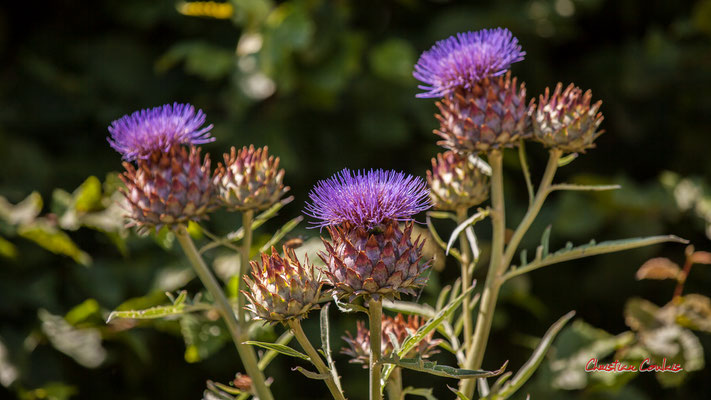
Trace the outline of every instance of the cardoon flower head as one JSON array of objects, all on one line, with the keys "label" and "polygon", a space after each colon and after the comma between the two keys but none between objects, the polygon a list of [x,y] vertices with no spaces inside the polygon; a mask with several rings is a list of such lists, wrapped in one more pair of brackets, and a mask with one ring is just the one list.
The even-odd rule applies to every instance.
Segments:
[{"label": "cardoon flower head", "polygon": [[453,92],[458,88],[468,89],[483,79],[502,75],[509,69],[511,64],[522,60],[526,54],[508,29],[496,28],[458,34],[437,42],[431,49],[423,53],[415,66],[414,77],[425,84],[418,87],[427,91],[417,95],[417,97],[428,98],[443,97]]},{"label": "cardoon flower head", "polygon": [[435,208],[443,210],[457,210],[461,208],[466,209],[484,202],[488,198],[489,188],[488,178],[479,167],[470,162],[469,157],[460,155],[451,151],[438,154],[436,158],[432,158],[432,169],[427,172],[427,179],[430,189],[431,197]]},{"label": "cardoon flower head", "polygon": [[[429,268],[429,262],[421,263],[423,243],[419,237],[413,243],[411,237],[413,226],[412,215],[429,208],[428,192],[422,179],[392,171],[372,170],[366,173],[344,170],[327,180],[319,182],[310,194],[311,202],[306,208],[306,213],[319,220],[318,226],[327,227],[331,240],[322,239],[327,251],[319,254],[328,267],[324,273],[338,295],[349,295],[351,300],[360,295],[366,295],[377,300],[382,296],[387,298],[398,297],[400,293],[415,294],[415,289],[422,287],[427,282],[422,272]],[[397,221],[406,221],[403,231]]]},{"label": "cardoon flower head", "polygon": [[590,90],[584,92],[573,84],[569,84],[564,91],[562,84],[558,83],[553,93],[547,87],[544,94],[540,96],[539,103],[532,117],[534,138],[549,148],[559,149],[564,152],[578,152],[583,153],[587,149],[595,147],[594,140],[604,132],[598,129],[603,120],[603,116],[599,111],[602,101],[598,101],[591,104],[592,94]]},{"label": "cardoon flower head", "polygon": [[354,172],[345,169],[330,178],[317,183],[309,195],[311,202],[306,208],[306,214],[319,220],[315,225],[321,227],[347,224],[369,230],[386,221],[409,221],[412,216],[430,207],[426,185],[421,178],[394,171],[375,170]]},{"label": "cardoon flower head", "polygon": [[[383,356],[390,356],[394,350],[395,346],[391,339],[391,332],[398,342],[397,345],[401,346],[408,336],[413,335],[426,321],[418,316],[409,315],[406,320],[400,313],[393,317],[383,315],[381,323],[382,330],[381,339],[381,349]],[[358,321],[356,335],[352,336],[350,332],[346,332],[347,336],[342,337],[349,347],[341,349],[341,353],[345,354],[351,357],[350,363],[362,363],[364,368],[368,368],[370,352],[370,333],[368,329],[362,321]],[[411,358],[418,355],[422,358],[427,358],[432,355],[438,353],[437,347],[442,340],[433,338],[434,330],[424,337],[414,349],[402,358]]]},{"label": "cardoon flower head", "polygon": [[251,303],[248,308],[258,318],[270,322],[284,322],[289,319],[299,319],[305,317],[309,310],[317,308],[322,285],[321,280],[312,264],[306,259],[303,266],[292,249],[285,247],[283,257],[272,247],[272,256],[262,253],[262,263],[251,261],[251,279],[245,275],[244,280],[247,285],[247,291],[243,291]]},{"label": "cardoon flower head", "polygon": [[196,110],[191,104],[181,104],[176,102],[172,105],[168,104],[158,107],[137,111],[112,122],[108,129],[111,135],[107,139],[112,148],[122,154],[124,160],[131,161],[138,159],[148,159],[153,152],[167,152],[173,147],[179,145],[197,145],[215,141],[210,135],[211,125],[203,127],[206,117],[202,110]]},{"label": "cardoon flower head", "polygon": [[279,157],[269,156],[267,147],[256,149],[251,144],[249,148],[244,147],[238,151],[232,146],[230,153],[223,154],[224,164],[220,163],[215,171],[214,182],[218,193],[219,201],[227,208],[234,211],[259,210],[267,208],[279,200],[290,188],[283,185],[284,170],[279,168]]}]

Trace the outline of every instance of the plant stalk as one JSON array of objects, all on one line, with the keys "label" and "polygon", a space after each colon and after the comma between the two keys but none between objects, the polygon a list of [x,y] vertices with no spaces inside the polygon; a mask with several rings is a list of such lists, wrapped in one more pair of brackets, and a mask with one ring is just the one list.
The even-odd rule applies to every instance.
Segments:
[{"label": "plant stalk", "polygon": [[[461,264],[462,293],[466,293],[470,286],[471,278],[469,273],[471,260],[471,252],[468,240],[464,231],[459,234]],[[463,300],[462,306],[463,318],[464,340],[465,349],[468,350],[472,339],[472,313],[470,309],[470,295],[466,295]],[[457,209],[457,221],[459,225],[467,219],[467,209],[463,207]]]},{"label": "plant stalk", "polygon": [[205,287],[214,299],[218,311],[224,320],[231,335],[248,376],[252,379],[253,386],[260,400],[274,400],[273,396],[270,390],[266,385],[264,375],[258,367],[257,358],[252,347],[243,343],[246,339],[243,334],[234,312],[222,289],[210,270],[200,255],[188,233],[186,227],[181,224],[175,232],[177,239],[199,278]]},{"label": "plant stalk", "polygon": [[502,265],[503,273],[508,268],[522,239],[534,221],[540,211],[542,206],[551,190],[551,185],[558,167],[558,162],[562,154],[561,150],[553,149],[550,152],[549,159],[536,195],[533,201],[529,207],[524,217],[516,229],[506,249]]},{"label": "plant stalk", "polygon": [[369,382],[370,392],[370,400],[382,400],[381,389],[381,372],[382,366],[378,363],[381,357],[381,344],[382,300],[375,300],[371,297],[368,304],[369,314],[369,321],[370,343],[371,352],[370,357],[370,378]]},{"label": "plant stalk", "polygon": [[310,358],[313,365],[316,367],[320,374],[329,376],[324,380],[330,392],[335,400],[345,400],[344,395],[338,387],[329,368],[328,368],[310,342],[304,332],[298,319],[289,319],[288,324],[297,340],[306,353]]},{"label": "plant stalk", "polygon": [[252,225],[254,212],[251,210],[242,212],[242,227],[244,232],[244,236],[242,242],[242,246],[240,254],[241,258],[240,266],[238,271],[237,294],[238,311],[237,318],[242,327],[246,321],[245,316],[245,296],[240,292],[239,288],[242,282],[243,276],[249,269],[250,254],[252,242]]},{"label": "plant stalk", "polygon": [[677,280],[677,284],[674,291],[673,299],[677,299],[682,295],[685,282],[690,272],[691,268],[693,264],[691,256],[687,256],[685,262],[683,269]]},{"label": "plant stalk", "polygon": [[[503,154],[498,149],[489,153],[488,161],[492,168],[491,185],[491,200],[492,210],[490,216],[493,228],[490,262],[478,314],[472,341],[467,351],[466,363],[465,368],[470,369],[479,369],[481,365],[491,325],[500,285],[498,277],[504,250],[505,232],[505,210],[503,180]],[[460,390],[468,399],[473,396],[476,383],[476,379],[467,379],[460,382]]]},{"label": "plant stalk", "polygon": [[388,395],[388,400],[402,400],[402,378],[400,366],[393,369],[387,383],[386,388]]}]

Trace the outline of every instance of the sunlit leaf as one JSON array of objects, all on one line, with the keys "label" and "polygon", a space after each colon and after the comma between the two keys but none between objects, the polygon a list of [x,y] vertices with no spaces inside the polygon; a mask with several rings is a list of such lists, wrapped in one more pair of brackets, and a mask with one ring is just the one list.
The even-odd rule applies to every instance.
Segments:
[{"label": "sunlit leaf", "polygon": [[401,359],[395,354],[382,357],[379,362],[385,364],[392,364],[400,367],[426,373],[433,375],[457,379],[465,379],[490,377],[500,375],[505,369],[508,363],[507,361],[500,369],[495,371],[475,370],[462,369],[444,365],[440,365],[433,361],[428,361],[418,358]]},{"label": "sunlit leaf", "polygon": [[91,258],[88,254],[81,250],[67,234],[43,220],[37,220],[30,224],[20,226],[17,231],[20,236],[30,240],[49,251],[53,253],[69,256],[81,265],[87,266],[91,264]]},{"label": "sunlit leaf", "polygon": [[92,328],[78,329],[69,324],[63,317],[52,314],[45,310],[41,309],[38,312],[38,316],[42,324],[42,330],[52,344],[54,348],[69,356],[82,366],[89,368],[95,368],[100,366],[107,357],[107,353],[101,343],[101,333],[96,329]]},{"label": "sunlit leaf", "polygon": [[273,350],[281,354],[306,360],[310,360],[310,358],[306,355],[285,345],[275,343],[271,343],[255,341],[245,341],[244,344],[252,345],[264,348],[269,350]]},{"label": "sunlit leaf", "polygon": [[649,279],[661,280],[668,279],[677,279],[681,271],[680,267],[676,263],[665,257],[656,257],[658,258],[653,258],[645,262],[638,270],[636,274],[636,280]]}]

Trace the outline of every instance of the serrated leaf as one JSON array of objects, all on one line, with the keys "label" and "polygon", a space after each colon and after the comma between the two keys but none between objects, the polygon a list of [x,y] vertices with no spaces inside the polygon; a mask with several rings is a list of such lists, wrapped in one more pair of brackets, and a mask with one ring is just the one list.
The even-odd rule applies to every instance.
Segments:
[{"label": "serrated leaf", "polygon": [[[274,350],[269,350],[263,354],[258,363],[259,370],[264,370],[269,364],[276,356],[278,352]],[[286,330],[278,339],[275,343],[282,345],[286,345],[294,338],[294,333],[290,330]]]},{"label": "serrated leaf", "polygon": [[668,279],[677,279],[681,271],[680,267],[676,263],[665,257],[658,257],[647,260],[636,272],[636,280],[649,279],[661,280]]},{"label": "serrated leaf", "polygon": [[673,235],[667,235],[663,236],[657,236],[608,241],[597,243],[594,240],[587,244],[572,248],[573,249],[566,248],[559,250],[554,253],[540,259],[537,259],[524,266],[518,268],[514,268],[503,276],[501,280],[507,280],[530,271],[550,265],[591,256],[610,253],[642,247],[667,242],[688,243],[688,241]]},{"label": "serrated leaf", "polygon": [[67,234],[53,226],[48,222],[43,219],[38,219],[29,224],[21,225],[17,231],[20,236],[34,242],[41,247],[53,253],[68,256],[81,265],[88,266],[91,264],[91,258],[88,254],[81,250]]},{"label": "serrated leaf", "polygon": [[418,358],[401,359],[395,353],[394,355],[382,357],[379,362],[383,364],[392,364],[402,368],[405,368],[438,376],[456,379],[466,379],[490,377],[500,375],[504,371],[508,361],[498,370],[494,371],[474,370],[462,369],[444,365],[440,365],[433,361],[429,361]]},{"label": "serrated leaf", "polygon": [[551,326],[545,334],[527,362],[523,365],[510,381],[509,381],[499,390],[497,385],[494,385],[488,399],[492,400],[497,399],[505,399],[516,393],[528,380],[539,367],[555,338],[560,331],[571,318],[576,314],[572,311],[562,317]]},{"label": "serrated leaf", "polygon": [[298,371],[308,378],[318,380],[323,380],[328,379],[330,375],[328,374],[322,374],[306,370],[305,368],[298,366],[291,368],[292,371]]},{"label": "serrated leaf", "polygon": [[207,304],[186,305],[182,303],[177,305],[159,306],[153,307],[143,310],[136,310],[114,311],[110,313],[106,321],[108,323],[117,318],[126,319],[156,319],[181,315],[191,312],[210,310],[211,306]]},{"label": "serrated leaf", "polygon": [[242,343],[244,344],[253,345],[278,352],[278,353],[292,357],[300,358],[305,360],[310,361],[310,358],[306,355],[302,353],[287,346],[275,343],[271,343],[255,341],[246,341]]},{"label": "serrated leaf", "polygon": [[330,331],[328,313],[330,304],[326,303],[322,308],[320,312],[320,327],[322,350],[325,357],[331,374],[338,389],[342,391],[340,379],[337,372],[335,362],[333,361],[330,343]]},{"label": "serrated leaf", "polygon": [[[403,357],[411,351],[432,331],[455,311],[462,302],[465,296],[469,294],[474,290],[474,285],[465,292],[461,294],[443,309],[439,311],[436,315],[423,325],[412,335],[407,338],[402,344],[400,351],[396,353],[396,357]],[[382,381],[381,388],[385,386],[385,385],[394,367],[392,364],[384,367],[382,371]]]},{"label": "serrated leaf", "polygon": [[479,211],[464,221],[455,228],[451,235],[446,248],[445,252],[449,255],[450,249],[461,233],[468,227],[482,220],[488,216],[490,212],[489,208]]}]

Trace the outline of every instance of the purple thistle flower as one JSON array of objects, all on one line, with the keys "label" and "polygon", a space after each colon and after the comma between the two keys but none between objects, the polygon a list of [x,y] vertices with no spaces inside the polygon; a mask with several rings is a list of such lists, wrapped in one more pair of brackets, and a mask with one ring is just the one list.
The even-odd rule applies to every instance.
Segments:
[{"label": "purple thistle flower", "polygon": [[123,160],[132,161],[138,159],[147,159],[153,152],[160,151],[166,153],[174,146],[183,144],[196,145],[211,142],[215,140],[210,134],[213,124],[203,127],[206,117],[202,110],[196,110],[191,104],[181,104],[176,102],[172,105],[168,104],[150,109],[141,110],[125,116],[112,122],[108,129],[111,135],[107,139],[111,147],[122,154]]},{"label": "purple thistle flower", "polygon": [[414,215],[431,207],[426,182],[422,179],[402,172],[378,170],[362,171],[352,171],[345,169],[330,178],[317,183],[309,194],[311,202],[306,205],[305,213],[319,221],[314,222],[314,226],[323,227],[347,223],[366,229],[370,229],[387,220],[408,221]]},{"label": "purple thistle flower", "polygon": [[417,94],[416,97],[425,98],[444,97],[458,87],[469,88],[479,81],[485,78],[502,75],[509,69],[511,64],[522,60],[526,54],[508,29],[496,28],[458,34],[437,42],[432,48],[421,55],[415,66],[414,77],[425,84],[417,86],[427,92]]}]

